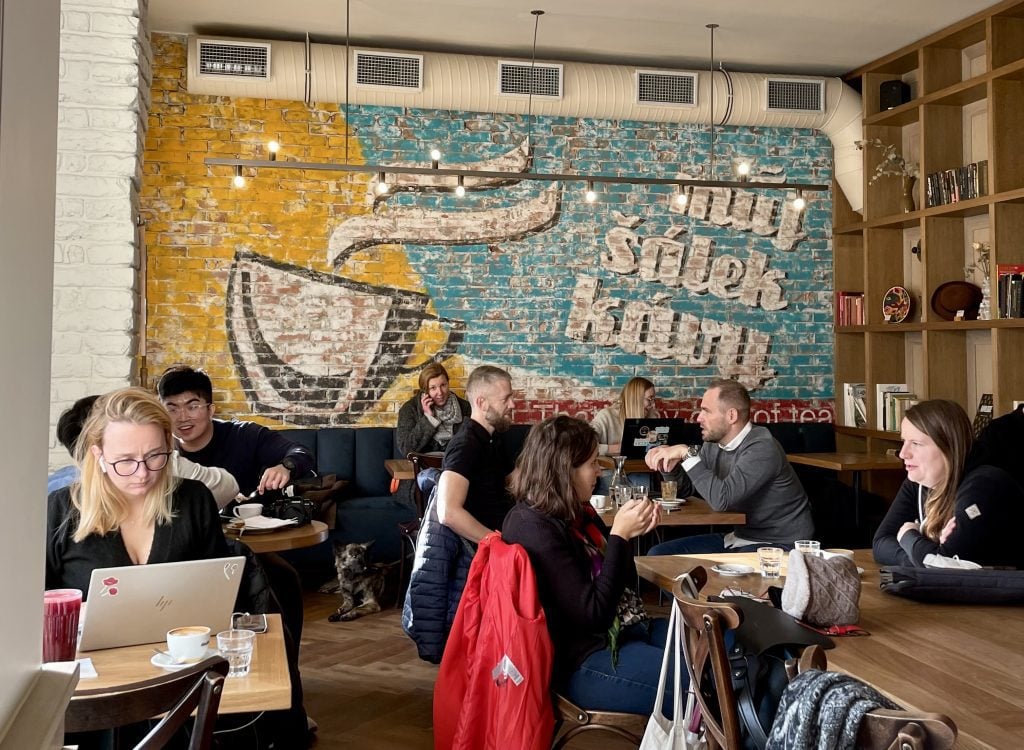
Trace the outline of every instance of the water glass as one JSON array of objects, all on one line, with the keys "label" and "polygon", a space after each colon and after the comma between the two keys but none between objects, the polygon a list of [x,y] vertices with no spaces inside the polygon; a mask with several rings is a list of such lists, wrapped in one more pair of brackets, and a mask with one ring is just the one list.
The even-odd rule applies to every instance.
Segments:
[{"label": "water glass", "polygon": [[781,575],[781,571],[783,556],[783,549],[776,547],[761,547],[757,549],[761,575],[765,578],[779,578]]},{"label": "water glass", "polygon": [[82,591],[77,589],[55,589],[44,591],[43,642],[43,662],[74,661],[77,649],[78,624],[82,601]]},{"label": "water glass", "polygon": [[629,485],[621,485],[615,488],[616,496],[615,503],[616,501],[616,507],[621,507],[630,501],[632,498],[633,487]]},{"label": "water glass", "polygon": [[249,673],[255,636],[252,630],[231,629],[217,633],[217,644],[219,652],[229,663],[228,677],[243,677]]},{"label": "water glass", "polygon": [[649,496],[649,487],[645,485],[637,485],[632,488],[632,498],[636,500],[647,500]]},{"label": "water glass", "polygon": [[820,556],[820,542],[813,540],[795,540],[795,549],[806,555],[816,556],[814,557]]},{"label": "water glass", "polygon": [[672,501],[676,500],[677,494],[677,482],[674,480],[661,480],[661,499],[665,501]]}]

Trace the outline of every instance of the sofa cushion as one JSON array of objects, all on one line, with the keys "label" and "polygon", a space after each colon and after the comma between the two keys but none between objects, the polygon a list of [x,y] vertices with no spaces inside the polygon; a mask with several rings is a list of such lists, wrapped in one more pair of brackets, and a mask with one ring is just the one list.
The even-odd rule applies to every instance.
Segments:
[{"label": "sofa cushion", "polygon": [[[356,434],[359,430],[351,428],[323,428],[318,431],[317,459],[318,471],[323,474],[334,473],[340,479],[344,479],[352,483],[355,475],[356,441]],[[383,464],[380,470],[384,471]],[[355,491],[350,488],[350,492]]]},{"label": "sofa cushion", "polygon": [[374,497],[389,496],[391,479],[384,465],[385,461],[395,457],[394,429],[386,427],[367,427],[354,430],[355,436],[355,460],[352,493],[354,497]]}]

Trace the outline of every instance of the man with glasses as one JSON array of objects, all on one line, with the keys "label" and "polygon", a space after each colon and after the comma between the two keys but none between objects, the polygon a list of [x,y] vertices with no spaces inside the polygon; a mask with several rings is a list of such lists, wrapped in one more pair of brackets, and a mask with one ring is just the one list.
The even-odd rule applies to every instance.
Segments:
[{"label": "man with glasses", "polygon": [[[223,508],[239,494],[239,486],[234,477],[225,469],[200,465],[182,457],[176,450],[168,454],[161,454],[147,459],[147,466],[154,471],[163,468],[169,454],[173,476],[200,481],[211,491],[219,508]],[[56,434],[58,440],[67,450],[70,455],[74,457],[77,440],[98,396],[93,394],[80,399],[62,413],[58,420]],[[48,493],[70,485],[79,477],[79,469],[75,463],[56,470],[48,479]],[[116,473],[127,476],[124,471],[137,470],[137,465],[114,466]]]},{"label": "man with glasses", "polygon": [[231,473],[237,480],[241,493],[248,496],[254,491],[263,494],[267,490],[283,489],[292,480],[310,475],[315,465],[314,457],[306,448],[276,432],[253,422],[233,420],[229,421],[214,419],[215,409],[211,381],[205,372],[183,365],[168,368],[161,377],[157,389],[161,400],[171,416],[174,434],[178,441],[182,456],[201,465],[221,467]]}]

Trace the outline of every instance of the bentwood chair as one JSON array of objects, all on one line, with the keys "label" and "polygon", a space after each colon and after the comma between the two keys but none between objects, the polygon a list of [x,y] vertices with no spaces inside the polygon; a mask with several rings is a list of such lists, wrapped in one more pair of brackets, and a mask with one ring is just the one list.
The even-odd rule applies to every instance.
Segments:
[{"label": "bentwood chair", "polygon": [[399,576],[396,606],[400,605],[403,599],[406,582],[406,559],[415,556],[416,540],[425,510],[427,500],[419,484],[419,475],[422,470],[428,468],[441,469],[443,461],[443,454],[409,452],[406,457],[412,465],[414,474],[413,483],[413,497],[416,505],[417,515],[416,520],[398,523],[400,536],[402,540],[402,549],[399,561]]},{"label": "bentwood chair", "polygon": [[115,689],[105,688],[79,691],[72,698],[65,714],[65,732],[74,733],[118,728],[165,714],[134,750],[157,750],[164,747],[176,732],[188,722],[194,710],[196,715],[188,748],[192,750],[207,750],[212,747],[214,726],[229,665],[224,657],[214,656],[182,670]]}]

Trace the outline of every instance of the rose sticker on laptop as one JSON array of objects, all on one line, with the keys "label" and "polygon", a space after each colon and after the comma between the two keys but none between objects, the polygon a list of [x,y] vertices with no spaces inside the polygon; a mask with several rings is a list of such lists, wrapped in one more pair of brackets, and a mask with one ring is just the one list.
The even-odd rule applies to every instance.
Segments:
[{"label": "rose sticker on laptop", "polygon": [[103,587],[101,591],[101,596],[116,596],[118,593],[118,589],[119,579],[115,577],[111,576],[103,579],[102,581]]}]

